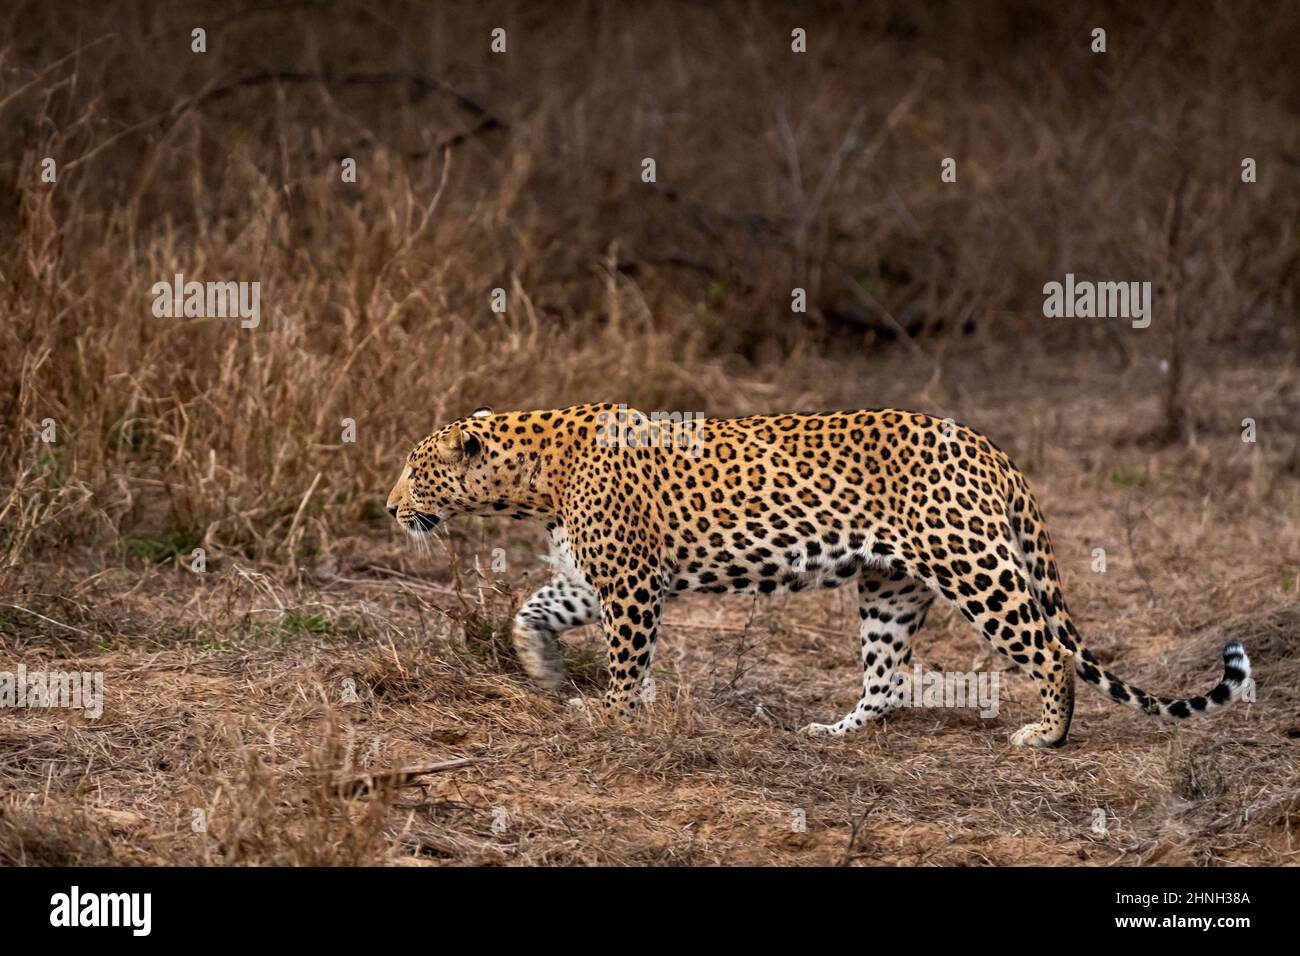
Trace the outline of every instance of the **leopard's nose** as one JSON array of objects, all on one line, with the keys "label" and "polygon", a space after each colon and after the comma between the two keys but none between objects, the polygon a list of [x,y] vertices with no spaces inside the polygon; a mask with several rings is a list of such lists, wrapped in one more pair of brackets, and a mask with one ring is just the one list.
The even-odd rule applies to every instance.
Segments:
[{"label": "leopard's nose", "polygon": [[398,508],[395,506],[390,506],[386,509],[390,515],[395,518],[397,514]]}]

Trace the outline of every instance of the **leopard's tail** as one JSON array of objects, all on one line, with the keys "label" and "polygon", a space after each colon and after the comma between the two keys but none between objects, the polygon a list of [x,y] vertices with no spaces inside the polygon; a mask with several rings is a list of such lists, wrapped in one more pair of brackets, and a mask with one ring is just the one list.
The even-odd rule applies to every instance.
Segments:
[{"label": "leopard's tail", "polygon": [[1010,490],[1008,514],[1013,536],[1020,547],[1031,588],[1046,616],[1049,629],[1066,648],[1075,652],[1073,658],[1077,673],[1115,701],[1147,715],[1183,719],[1207,715],[1244,698],[1254,699],[1251,663],[1242,644],[1235,641],[1228,643],[1223,650],[1224,671],[1220,682],[1206,694],[1189,698],[1157,697],[1131,684],[1104,668],[1083,642],[1069,615],[1060,587],[1058,569],[1046,523],[1023,477],[1011,466],[1015,479]]},{"label": "leopard's tail", "polygon": [[1241,643],[1234,641],[1227,644],[1223,650],[1224,672],[1220,682],[1206,694],[1189,698],[1155,697],[1101,668],[1089,650],[1084,647],[1075,659],[1077,673],[1089,682],[1096,685],[1112,699],[1149,715],[1181,719],[1207,715],[1247,696],[1249,688],[1253,687],[1250,661]]}]

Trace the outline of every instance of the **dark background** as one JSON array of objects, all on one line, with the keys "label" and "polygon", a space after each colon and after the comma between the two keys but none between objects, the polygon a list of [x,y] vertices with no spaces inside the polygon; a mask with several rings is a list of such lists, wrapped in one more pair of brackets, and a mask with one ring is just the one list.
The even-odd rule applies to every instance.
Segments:
[{"label": "dark background", "polygon": [[[1300,5],[1293,2],[1149,3],[153,3],[13,2],[0,9],[0,659],[105,670],[110,705],[98,725],[65,715],[0,713],[1,742],[15,754],[0,778],[0,860],[23,862],[1294,862],[1300,561]],[[964,714],[909,715],[839,748],[794,740],[785,727],[836,717],[854,698],[852,610],[835,603],[702,604],[665,624],[664,701],[633,735],[588,729],[521,679],[506,637],[512,608],[549,574],[526,526],[459,522],[431,558],[410,552],[381,507],[412,442],[472,409],[552,407],[590,399],[707,415],[898,405],[965,422],[987,433],[1023,467],[1049,516],[1072,609],[1094,649],[1159,694],[1204,690],[1225,639],[1243,639],[1256,664],[1261,700],[1180,737],[1086,696],[1066,753],[997,757],[1034,702],[1026,681],[991,725]],[[370,805],[317,797],[308,768],[387,766],[466,754],[482,758],[411,800],[408,789]],[[1043,284],[1076,278],[1153,283],[1153,321],[1043,318]],[[189,280],[261,282],[261,321],[155,318],[151,286],[180,272]],[[960,622],[936,612],[921,642],[929,666],[996,666]],[[599,692],[599,636],[575,634],[569,669],[580,691]],[[356,681],[362,711],[334,708],[341,679]],[[210,810],[212,840],[190,833],[194,807]],[[512,812],[509,839],[490,830],[496,805]],[[1108,811],[1109,837],[1088,830],[1095,809]],[[807,832],[790,832],[792,807],[807,810]],[[507,53],[489,51],[493,28],[507,30]],[[791,313],[793,288],[807,290],[808,312]],[[957,160],[957,183],[940,181],[943,158]],[[807,30],[807,53],[791,52],[793,28]],[[342,159],[356,159],[357,183],[341,182]],[[643,158],[656,159],[657,182],[641,182]],[[43,159],[57,161],[57,183],[41,182]],[[1091,52],[1093,28],[1106,29],[1106,53]],[[490,310],[492,289],[507,291],[506,313]]]}]

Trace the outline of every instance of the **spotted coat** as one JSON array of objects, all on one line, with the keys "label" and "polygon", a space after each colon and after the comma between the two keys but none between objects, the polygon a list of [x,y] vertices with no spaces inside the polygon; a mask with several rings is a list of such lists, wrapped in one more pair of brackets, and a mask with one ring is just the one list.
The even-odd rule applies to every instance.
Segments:
[{"label": "spotted coat", "polygon": [[[1013,744],[1062,745],[1070,728],[1075,672],[1118,702],[1150,715],[1182,719],[1207,714],[1244,696],[1251,685],[1249,660],[1239,643],[1225,647],[1223,679],[1210,693],[1185,700],[1151,696],[1104,669],[1083,643],[1066,607],[1048,529],[1024,477],[995,444],[971,428],[915,412],[878,410],[705,419],[672,430],[614,429],[620,406],[589,403],[559,410],[494,413],[487,408],[446,425],[415,446],[389,498],[389,510],[408,532],[423,535],[454,514],[503,515],[544,521],[559,573],[520,607],[513,636],[524,669],[545,687],[557,688],[564,677],[556,636],[568,628],[600,622],[607,641],[609,681],[602,706],[620,715],[632,715],[652,663],[664,603],[680,593],[767,594],[851,585],[857,587],[862,697],[842,720],[804,727],[807,734],[841,736],[891,712],[902,703],[901,672],[911,663],[912,640],[936,597],[947,602],[1036,682],[1041,702],[1040,717],[1011,736]],[[631,425],[645,425],[649,419],[631,410]]]}]

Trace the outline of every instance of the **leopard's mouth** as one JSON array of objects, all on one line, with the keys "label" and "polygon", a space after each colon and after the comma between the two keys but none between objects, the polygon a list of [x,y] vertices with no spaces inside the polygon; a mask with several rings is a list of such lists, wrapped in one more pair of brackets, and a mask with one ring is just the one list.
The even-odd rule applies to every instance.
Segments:
[{"label": "leopard's mouth", "polygon": [[400,522],[407,531],[413,534],[424,534],[433,531],[438,525],[441,519],[436,515],[424,512],[412,512],[411,517],[403,519]]}]

